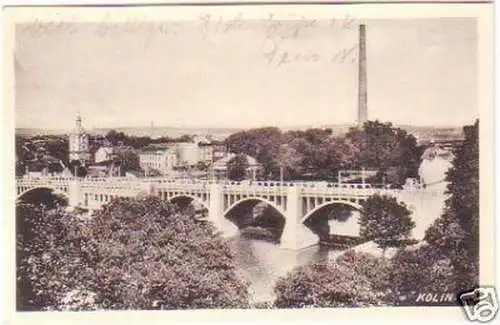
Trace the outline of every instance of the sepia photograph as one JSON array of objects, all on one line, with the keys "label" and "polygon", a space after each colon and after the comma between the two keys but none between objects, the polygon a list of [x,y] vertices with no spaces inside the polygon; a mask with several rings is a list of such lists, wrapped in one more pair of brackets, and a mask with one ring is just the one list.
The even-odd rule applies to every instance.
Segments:
[{"label": "sepia photograph", "polygon": [[492,168],[492,120],[491,19],[491,6],[487,4],[438,11],[427,4],[389,14],[345,4],[332,6],[188,6],[57,8],[6,8],[5,81],[7,92],[4,129],[11,164],[4,165],[12,193],[5,191],[5,215],[9,220],[7,254],[12,257],[12,304],[15,313],[58,312],[220,310],[354,310],[355,315],[373,309],[402,310],[412,306],[415,313],[444,310],[464,321],[492,321],[499,308],[493,280],[494,228],[492,179],[484,171]]}]

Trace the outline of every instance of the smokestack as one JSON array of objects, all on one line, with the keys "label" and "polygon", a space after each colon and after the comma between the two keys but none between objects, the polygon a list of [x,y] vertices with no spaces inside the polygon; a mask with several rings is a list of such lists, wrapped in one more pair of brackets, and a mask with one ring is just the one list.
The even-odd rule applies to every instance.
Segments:
[{"label": "smokestack", "polygon": [[366,122],[368,118],[367,105],[367,82],[366,59],[366,45],[365,41],[366,35],[366,27],[363,23],[359,27],[359,52],[358,83],[358,125],[362,126],[364,122]]}]

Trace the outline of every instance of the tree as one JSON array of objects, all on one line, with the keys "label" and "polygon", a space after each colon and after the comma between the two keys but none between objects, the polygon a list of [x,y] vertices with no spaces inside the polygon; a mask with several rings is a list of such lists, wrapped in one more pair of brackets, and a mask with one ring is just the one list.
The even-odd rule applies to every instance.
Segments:
[{"label": "tree", "polygon": [[440,294],[449,292],[450,293],[457,293],[454,269],[449,259],[444,258],[433,248],[428,245],[426,245],[414,250],[399,250],[392,259],[391,267],[388,273],[389,283],[394,296],[394,304],[414,305],[417,300],[418,295],[422,293],[435,293]]},{"label": "tree", "polygon": [[68,168],[73,175],[80,177],[85,177],[87,174],[87,169],[83,166],[79,160],[73,160],[69,162]]},{"label": "tree", "polygon": [[279,167],[283,169],[283,180],[292,180],[297,178],[303,173],[302,166],[304,158],[295,148],[287,144],[283,144],[280,148],[279,155],[277,159]]},{"label": "tree", "polygon": [[[43,231],[44,237],[36,238],[37,242],[43,241],[41,257],[36,260],[36,266],[22,268],[24,284],[36,274],[36,292],[41,292],[48,300],[44,304],[54,309],[86,310],[93,309],[137,309],[238,308],[248,307],[248,297],[247,286],[236,273],[231,250],[227,242],[223,241],[211,224],[197,220],[190,215],[180,213],[173,205],[158,198],[147,197],[136,199],[116,199],[96,211],[90,219],[66,218],[52,218],[52,224]],[[38,222],[39,227],[43,227],[44,222]]]},{"label": "tree", "polygon": [[279,178],[279,166],[276,160],[279,154],[280,146],[282,142],[282,133],[277,127],[264,127],[235,133],[229,136],[225,141],[226,146],[228,147],[229,151],[238,154],[245,154],[254,157],[263,167],[263,173],[266,178],[269,177],[277,179]]},{"label": "tree", "polygon": [[408,240],[415,225],[410,216],[411,212],[409,211],[404,203],[398,203],[394,197],[382,196],[376,194],[369,197],[362,205],[362,212],[359,220],[360,228],[360,236],[368,241],[372,240],[382,248],[386,248],[390,246],[394,246],[405,245],[404,240]]},{"label": "tree", "polygon": [[68,216],[61,208],[49,209],[41,205],[25,204],[18,204],[16,208],[16,231],[17,309],[25,311],[32,310],[44,310],[57,309],[67,290],[67,286],[72,283],[78,273],[83,270],[79,264],[78,250],[80,247],[78,237],[73,235],[76,223],[74,216]]},{"label": "tree", "polygon": [[193,140],[193,136],[189,135],[183,135],[175,139],[175,142],[192,142]]},{"label": "tree", "polygon": [[105,137],[113,146],[120,145],[118,144],[124,145],[127,139],[127,136],[122,132],[118,132],[114,130],[110,130],[106,135]]},{"label": "tree", "polygon": [[48,139],[46,143],[47,153],[51,156],[67,165],[68,161],[69,153],[69,143],[68,139],[66,137],[62,138]]},{"label": "tree", "polygon": [[26,171],[26,166],[25,162],[20,160],[16,160],[15,165],[15,173],[16,177],[19,177],[24,175]]},{"label": "tree", "polygon": [[386,304],[386,294],[383,288],[386,284],[384,278],[389,265],[387,260],[382,258],[376,258],[367,254],[349,252],[334,262],[316,263],[297,268],[286,276],[279,279],[274,289],[276,296],[274,303],[275,307],[282,308],[325,307],[356,307],[379,306]]},{"label": "tree", "polygon": [[234,133],[227,138],[225,142],[231,152],[245,154],[255,157],[263,166],[265,178],[277,179],[280,175],[280,167],[283,167],[285,178],[306,178],[324,180],[335,180],[339,169],[359,169],[363,167],[380,170],[379,178],[372,180],[379,183],[384,178],[400,188],[408,178],[417,176],[422,150],[417,145],[415,138],[402,129],[393,127],[391,123],[382,123],[378,121],[368,121],[361,128],[351,128],[345,136],[333,137],[331,129],[325,129],[313,128],[302,131],[295,130],[282,133],[279,129],[270,127],[260,128]]},{"label": "tree", "polygon": [[336,178],[338,169],[340,168],[341,160],[341,153],[338,149],[338,141],[331,137],[331,130],[327,129],[309,129],[305,131],[290,131],[284,134],[285,146],[292,148],[296,154],[295,160],[291,156],[288,164],[284,164],[290,169],[295,169],[297,178],[308,176],[313,179],[322,180],[332,180]]},{"label": "tree", "polygon": [[357,128],[351,128],[344,138],[353,155],[347,157],[351,162],[344,160],[344,164],[351,165],[351,168],[366,168],[379,170],[378,178],[372,180],[375,182],[381,182],[383,177],[397,187],[401,187],[409,177],[417,177],[422,149],[418,147],[415,137],[409,134],[404,130],[393,127],[391,123],[382,123],[378,121],[366,121],[361,129]]},{"label": "tree", "polygon": [[465,126],[463,129],[465,136],[464,142],[455,149],[452,167],[448,172],[446,178],[448,182],[447,192],[450,196],[446,202],[444,214],[432,224],[426,232],[425,239],[434,249],[450,259],[455,271],[459,290],[468,290],[477,287],[479,279],[479,141],[478,137],[479,127],[479,122],[477,119],[474,125]]},{"label": "tree", "polygon": [[214,228],[209,224],[201,223],[190,216],[176,213],[172,205],[155,198],[145,198],[136,200],[123,199],[112,202],[96,213],[89,223],[89,243],[84,253],[88,254],[87,263],[93,267],[92,276],[97,278],[89,284],[92,291],[97,293],[97,302],[105,308],[118,309],[128,308],[141,309],[221,308],[226,307],[245,307],[247,302],[247,288],[236,275],[229,246],[219,238]]},{"label": "tree", "polygon": [[130,149],[120,149],[122,150],[117,150],[115,154],[113,159],[116,164],[120,166],[120,170],[122,174],[123,174],[129,171],[141,171],[139,156],[134,150]]},{"label": "tree", "polygon": [[19,161],[26,162],[26,161],[34,158],[34,156],[32,152],[34,149],[28,139],[23,136],[16,134],[15,137],[15,151],[16,157]]},{"label": "tree", "polygon": [[240,154],[235,156],[230,160],[228,161],[227,166],[227,175],[229,179],[237,181],[240,181],[244,179],[246,175],[246,173],[248,166],[248,161],[246,156]]}]

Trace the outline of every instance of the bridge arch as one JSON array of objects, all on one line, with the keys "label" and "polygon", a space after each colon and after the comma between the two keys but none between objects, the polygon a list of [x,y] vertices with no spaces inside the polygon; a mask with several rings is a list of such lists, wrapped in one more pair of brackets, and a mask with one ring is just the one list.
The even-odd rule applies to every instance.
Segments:
[{"label": "bridge arch", "polygon": [[196,202],[201,204],[205,209],[209,210],[209,203],[201,198],[193,195],[187,194],[180,194],[169,198],[168,201],[172,203],[174,200],[183,198],[187,198],[192,199],[192,202]]},{"label": "bridge arch", "polygon": [[321,204],[317,206],[313,209],[306,213],[306,215],[301,219],[300,223],[303,224],[315,213],[321,209],[327,206],[340,205],[344,205],[349,206],[360,212],[362,212],[362,206],[359,204],[351,201],[345,200],[336,200],[332,201],[328,201]]},{"label": "bridge arch", "polygon": [[286,214],[283,210],[282,208],[281,208],[272,201],[269,200],[261,197],[247,197],[245,198],[237,201],[230,205],[223,213],[223,217],[226,217],[228,213],[232,211],[235,207],[245,202],[252,201],[258,201],[263,202],[269,205],[279,212],[286,220]]},{"label": "bridge arch", "polygon": [[59,195],[63,197],[68,201],[69,201],[69,195],[67,191],[62,190],[59,188],[47,186],[36,186],[27,189],[23,191],[16,195],[16,204],[20,201],[22,197],[31,192],[38,190],[50,190],[53,195]]}]

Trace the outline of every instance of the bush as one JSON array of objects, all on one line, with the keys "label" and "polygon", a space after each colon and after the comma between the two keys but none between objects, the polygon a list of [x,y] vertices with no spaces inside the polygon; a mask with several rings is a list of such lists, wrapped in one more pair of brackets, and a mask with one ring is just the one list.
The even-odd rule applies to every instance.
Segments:
[{"label": "bush", "polygon": [[367,278],[374,290],[380,293],[384,293],[384,301],[390,300],[390,292],[388,291],[389,285],[391,281],[390,276],[388,276],[391,269],[391,263],[389,259],[374,256],[368,253],[356,252],[352,250],[348,250],[336,259],[336,263],[350,267],[355,272],[361,276]]},{"label": "bush", "polygon": [[430,246],[424,246],[416,250],[401,250],[393,257],[391,270],[389,276],[392,290],[398,298],[395,301],[396,304],[405,304],[414,305],[418,294],[421,293],[456,293],[454,271],[449,259],[444,258],[440,255]]},{"label": "bush", "polygon": [[276,295],[275,306],[279,308],[329,307],[356,307],[379,306],[386,304],[386,293],[383,288],[387,286],[383,276],[386,272],[388,265],[387,259],[379,259],[369,255],[350,252],[333,263],[317,263],[297,268],[285,277],[278,280],[274,290]]}]

